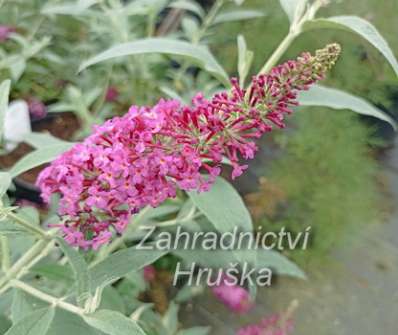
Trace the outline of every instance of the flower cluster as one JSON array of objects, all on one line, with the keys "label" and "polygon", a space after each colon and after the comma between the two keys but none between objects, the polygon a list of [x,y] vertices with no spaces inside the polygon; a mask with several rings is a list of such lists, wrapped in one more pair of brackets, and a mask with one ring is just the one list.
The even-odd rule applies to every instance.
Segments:
[{"label": "flower cluster", "polygon": [[232,178],[239,176],[248,166],[240,164],[240,160],[253,158],[257,149],[254,139],[271,130],[273,126],[284,127],[283,117],[291,111],[290,106],[297,105],[297,93],[324,77],[325,73],[335,62],[340,50],[338,45],[330,45],[318,51],[315,56],[305,53],[295,61],[289,61],[276,67],[268,74],[254,77],[248,90],[244,90],[233,78],[231,93],[221,93],[208,100],[199,94],[192,100],[192,106],[183,106],[176,100],[160,100],[154,107],[142,107],[132,106],[126,115],[109,120],[102,125],[94,127],[94,133],[58,158],[40,174],[37,184],[41,188],[43,198],[47,203],[53,193],[61,194],[59,214],[65,218],[62,230],[68,243],[84,248],[97,248],[111,239],[113,229],[120,234],[128,223],[131,215],[148,205],[155,207],[169,197],[175,197],[177,189],[207,191],[221,171],[222,157],[228,158],[233,166]]},{"label": "flower cluster", "polygon": [[251,301],[249,292],[244,288],[238,285],[233,285],[228,282],[227,276],[219,285],[212,287],[212,291],[216,298],[226,306],[232,311],[238,314],[242,314],[248,312],[253,306],[253,302]]},{"label": "flower cluster", "polygon": [[250,325],[243,327],[237,331],[237,335],[287,335],[293,333],[293,321],[290,319],[284,320],[283,315],[276,314],[269,317],[263,319],[257,324]]}]

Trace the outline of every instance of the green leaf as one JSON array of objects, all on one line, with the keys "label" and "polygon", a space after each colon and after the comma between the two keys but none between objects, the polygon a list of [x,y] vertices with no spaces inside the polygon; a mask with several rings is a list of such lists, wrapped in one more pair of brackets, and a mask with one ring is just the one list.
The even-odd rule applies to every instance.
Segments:
[{"label": "green leaf", "polygon": [[235,227],[236,227],[244,231],[252,231],[252,222],[251,217],[243,201],[238,193],[231,184],[222,178],[217,178],[216,182],[208,192],[199,193],[195,191],[188,193],[193,202],[215,227],[219,232],[232,232]]},{"label": "green leaf", "polygon": [[13,290],[9,290],[7,291],[1,295],[0,304],[0,313],[3,314],[9,314],[9,310],[12,303],[13,297]]},{"label": "green leaf", "polygon": [[261,11],[255,10],[229,10],[231,11],[226,11],[218,14],[215,18],[213,22],[213,24],[218,24],[227,22],[234,21],[244,20],[257,18],[266,16],[265,15],[265,13]]},{"label": "green leaf", "polygon": [[290,22],[294,22],[296,18],[301,16],[303,14],[307,0],[280,0],[280,3],[283,9],[288,17]]},{"label": "green leaf", "polygon": [[387,42],[373,25],[367,21],[359,17],[353,16],[334,16],[336,17],[322,18],[309,21],[304,24],[304,30],[308,30],[322,28],[335,28],[350,31],[359,34],[381,52],[391,65],[398,76],[398,62]]},{"label": "green leaf", "polygon": [[99,309],[107,309],[119,312],[125,315],[126,311],[126,310],[124,302],[122,297],[118,291],[117,289],[112,286],[108,286],[103,290],[100,304]]},{"label": "green leaf", "polygon": [[162,318],[162,323],[164,327],[164,328],[168,330],[170,334],[174,334],[177,332],[178,326],[178,315],[179,307],[175,302],[171,301],[169,305],[168,309]]},{"label": "green leaf", "polygon": [[54,308],[44,308],[36,311],[28,315],[16,323],[9,329],[5,335],[46,335],[47,332],[54,317]]},{"label": "green leaf", "polygon": [[195,327],[193,328],[185,329],[181,330],[176,334],[178,335],[208,335],[210,332],[211,328],[209,327]]},{"label": "green leaf", "polygon": [[0,85],[0,142],[2,141],[3,137],[4,129],[4,125],[6,112],[8,108],[9,96],[11,80],[4,80]]},{"label": "green leaf", "polygon": [[243,4],[245,0],[234,0],[235,4],[239,6]]},{"label": "green leaf", "polygon": [[182,19],[181,24],[182,29],[185,35],[188,39],[188,40],[193,41],[197,35],[199,31],[199,24],[197,19],[196,18],[187,16]]},{"label": "green leaf", "polygon": [[157,53],[181,56],[191,60],[195,64],[212,74],[223,83],[227,86],[229,86],[229,78],[225,71],[206,47],[192,44],[187,42],[166,38],[149,38],[116,45],[86,61],[79,67],[79,72],[93,65],[107,60],[124,56],[144,54],[153,53]]},{"label": "green leaf", "polygon": [[9,64],[9,68],[11,75],[12,79],[16,82],[18,81],[24,72],[26,68],[26,60],[21,55],[17,55],[19,56],[14,57],[10,65]]},{"label": "green leaf", "polygon": [[171,88],[167,86],[164,85],[159,87],[160,91],[168,96],[172,99],[174,99],[178,100],[182,102],[184,102],[184,98],[179,95],[176,91]]},{"label": "green leaf", "polygon": [[164,255],[167,251],[153,250],[140,250],[135,247],[131,247],[117,252],[111,255],[101,262],[97,264],[90,269],[91,277],[91,288],[94,290],[99,287],[103,287],[124,276],[130,272],[138,270],[152,263]]},{"label": "green leaf", "polygon": [[4,315],[0,315],[0,333],[1,335],[5,334],[7,330],[11,327],[12,324],[10,320]]},{"label": "green leaf", "polygon": [[57,282],[64,282],[71,283],[74,279],[72,273],[71,267],[67,265],[62,265],[54,263],[49,264],[37,264],[32,267],[29,271],[31,273],[48,279]]},{"label": "green leaf", "polygon": [[211,250],[197,249],[193,250],[177,249],[172,252],[182,259],[187,266],[191,267],[192,263],[199,264],[205,267],[226,269],[231,263],[235,263],[239,258],[243,261],[242,257],[238,257],[237,256],[238,251],[234,249],[234,252],[223,250]]},{"label": "green leaf", "polygon": [[7,172],[0,172],[0,199],[2,198],[11,184],[12,180],[11,175]]},{"label": "green leaf", "polygon": [[9,236],[18,235],[26,235],[30,233],[28,232],[20,226],[9,220],[3,220],[1,221],[0,222],[0,234],[3,235],[11,235]]},{"label": "green leaf", "polygon": [[14,324],[27,316],[35,311],[40,308],[46,308],[47,304],[37,299],[18,289],[14,289],[13,292],[13,298],[11,308],[11,318]]},{"label": "green leaf", "polygon": [[185,286],[179,289],[174,299],[176,302],[181,304],[193,299],[193,298],[202,294],[205,290],[205,286],[203,285],[192,285],[186,284]]},{"label": "green leaf", "polygon": [[168,7],[182,9],[189,11],[190,11],[196,14],[201,18],[205,17],[205,13],[202,7],[197,3],[193,1],[183,0],[179,0],[172,2]]},{"label": "green leaf", "polygon": [[36,226],[39,226],[40,224],[40,215],[38,209],[34,207],[30,206],[25,206],[17,209],[16,215],[20,217],[24,220]]},{"label": "green leaf", "polygon": [[[224,233],[229,232],[233,234],[234,230],[244,232],[251,232],[253,227],[251,217],[241,197],[231,184],[222,178],[217,178],[215,183],[208,192],[199,193],[194,191],[188,193],[193,202],[219,232]],[[233,250],[230,253],[231,261],[246,261],[253,265],[256,264],[256,253],[251,250],[243,249],[241,250]],[[227,265],[224,261],[223,265]]]},{"label": "green leaf", "polygon": [[102,331],[110,335],[145,335],[145,333],[138,324],[134,321],[119,313],[114,311],[105,310],[101,310],[92,314],[83,316],[83,318],[89,325]]},{"label": "green leaf", "polygon": [[361,98],[339,90],[318,85],[314,85],[310,90],[301,92],[299,95],[299,104],[306,106],[324,106],[336,109],[349,109],[358,113],[361,114],[375,117],[390,123],[395,130],[397,128],[394,120],[385,113],[365,100]]},{"label": "green leaf", "polygon": [[72,104],[68,103],[58,102],[48,106],[48,112],[50,113],[54,113],[69,112],[73,111],[75,108]]},{"label": "green leaf", "polygon": [[55,159],[59,155],[71,148],[73,145],[73,143],[69,143],[65,144],[60,144],[47,146],[40,149],[34,151],[28,154],[18,161],[9,171],[12,177],[16,177],[20,174],[33,168],[49,162]]},{"label": "green leaf", "polygon": [[283,255],[278,252],[271,250],[257,250],[257,267],[258,269],[266,267],[271,269],[280,275],[286,275],[302,279],[306,279],[306,275],[298,266]]},{"label": "green leaf", "polygon": [[50,4],[48,3],[41,11],[42,14],[48,15],[52,14],[65,15],[74,15],[72,16],[85,14],[86,10],[95,4],[99,2],[98,0],[80,0],[74,3],[54,4]]},{"label": "green leaf", "polygon": [[25,136],[24,141],[30,145],[38,149],[48,146],[55,145],[69,145],[74,143],[67,142],[53,136],[49,133],[43,133],[31,132]]},{"label": "green leaf", "polygon": [[[27,221],[36,226],[40,226],[40,216],[38,211],[35,207],[28,206],[17,208],[15,214],[23,220]],[[0,233],[4,235],[11,235],[20,234],[25,235],[30,233],[21,226],[16,223],[11,219],[5,218],[2,220],[0,220]]]},{"label": "green leaf", "polygon": [[98,330],[89,326],[82,318],[76,315],[61,309],[56,309],[55,317],[46,335],[98,335],[105,334]]},{"label": "green leaf", "polygon": [[239,35],[237,39],[238,49],[238,66],[239,82],[241,87],[243,87],[247,76],[251,67],[254,55],[253,51],[247,50],[246,42],[243,36],[244,35]]},{"label": "green leaf", "polygon": [[83,307],[86,300],[90,295],[90,283],[91,285],[90,275],[87,264],[82,255],[76,250],[70,246],[61,238],[57,237],[56,239],[61,249],[67,257],[70,264],[74,272],[76,278],[77,284],[77,301],[79,306]]},{"label": "green leaf", "polygon": [[[307,278],[306,277],[303,271],[295,264],[278,252],[270,250],[245,250],[243,249],[230,251],[228,250],[204,250],[200,249],[192,250],[173,250],[173,252],[184,260],[186,264],[190,266],[193,262],[207,267],[227,269],[231,264],[235,264],[238,260],[239,264],[248,263],[255,266],[255,268],[259,270],[265,267],[271,268],[275,272],[281,275],[286,275],[303,279]],[[255,255],[256,263],[253,265],[253,255]]]}]

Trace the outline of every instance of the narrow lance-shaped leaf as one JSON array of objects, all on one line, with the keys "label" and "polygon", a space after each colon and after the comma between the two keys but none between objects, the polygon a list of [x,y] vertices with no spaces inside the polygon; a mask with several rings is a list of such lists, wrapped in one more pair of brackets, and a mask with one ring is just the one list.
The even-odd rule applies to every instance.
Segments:
[{"label": "narrow lance-shaped leaf", "polygon": [[398,62],[387,42],[374,26],[369,22],[359,17],[353,16],[334,16],[336,17],[322,18],[306,22],[304,26],[304,30],[308,30],[322,28],[342,29],[356,33],[365,39],[381,52],[391,65],[398,76]]},{"label": "narrow lance-shaped leaf", "polygon": [[10,85],[10,80],[4,80],[0,85],[0,142],[2,141],[4,133],[4,127],[5,117],[8,106],[9,97]]},{"label": "narrow lance-shaped leaf", "polygon": [[246,42],[243,36],[244,35],[239,35],[237,39],[238,45],[238,64],[239,82],[241,87],[243,87],[247,76],[251,67],[254,55],[253,51],[247,50]]},{"label": "narrow lance-shaped leaf", "polygon": [[179,0],[172,2],[168,7],[181,9],[185,10],[190,11],[196,14],[200,17],[203,18],[205,15],[205,13],[203,9],[199,4],[194,1],[184,0]]},{"label": "narrow lance-shaped leaf", "polygon": [[314,85],[310,90],[301,92],[299,96],[299,104],[307,106],[324,106],[336,109],[349,109],[358,113],[361,114],[375,117],[390,123],[395,130],[396,128],[396,124],[394,120],[382,111],[363,99],[345,92],[339,90],[318,85]]},{"label": "narrow lance-shaped leaf", "polygon": [[9,171],[12,177],[16,177],[20,174],[33,168],[49,162],[55,159],[57,156],[71,148],[73,145],[73,143],[69,143],[65,144],[58,144],[44,147],[40,149],[34,151],[28,154],[18,161]]},{"label": "narrow lance-shaped leaf", "polygon": [[296,16],[300,15],[305,8],[305,7],[307,0],[280,0],[280,3],[282,7],[289,19],[291,23],[295,20]]},{"label": "narrow lance-shaped leaf", "polygon": [[53,136],[49,133],[48,133],[31,132],[25,136],[24,141],[30,145],[38,149],[49,146],[54,145],[71,145],[72,143],[65,141],[62,140]]},{"label": "narrow lance-shaped leaf", "polygon": [[11,175],[7,172],[0,172],[0,200],[4,194],[5,194],[11,183]]},{"label": "narrow lance-shaped leaf", "polygon": [[62,4],[51,4],[50,2],[42,9],[41,13],[47,15],[57,14],[60,15],[80,15],[85,14],[90,7],[99,2],[98,0],[80,0],[76,3],[66,2]]},{"label": "narrow lance-shaped leaf", "polygon": [[86,61],[80,66],[79,71],[81,71],[90,66],[107,60],[125,56],[144,54],[153,53],[157,53],[181,56],[189,59],[200,67],[207,71],[221,81],[224,85],[229,86],[229,81],[228,76],[225,71],[206,47],[192,44],[187,42],[166,38],[149,38],[116,45]]},{"label": "narrow lance-shaped leaf", "polygon": [[179,307],[175,302],[171,301],[169,305],[168,309],[162,318],[162,323],[167,330],[170,331],[171,334],[175,334],[177,332],[178,326],[178,315]]},{"label": "narrow lance-shaped leaf", "polygon": [[111,255],[101,262],[97,264],[90,269],[92,285],[91,283],[92,291],[99,287],[104,287],[114,281],[126,275],[130,272],[138,270],[149,264],[151,264],[166,253],[166,251],[160,250],[145,250],[137,249],[137,247],[132,247],[117,252]]},{"label": "narrow lance-shaped leaf", "polygon": [[86,262],[81,254],[66,243],[63,239],[58,237],[57,241],[60,247],[68,259],[71,266],[74,272],[76,278],[77,284],[77,301],[80,306],[84,306],[84,303],[90,295],[90,286],[91,282],[87,263]]},{"label": "narrow lance-shaped leaf", "polygon": [[285,275],[302,279],[306,279],[306,275],[296,264],[291,261],[285,256],[276,251],[270,250],[257,250],[257,267],[260,268],[266,267],[269,268],[275,272],[280,275]]},{"label": "narrow lance-shaped leaf", "polygon": [[201,249],[193,250],[176,250],[172,252],[182,258],[187,265],[191,265],[192,263],[196,263],[206,267],[221,268],[227,269],[232,264],[236,263],[237,261],[241,264],[252,262],[253,253],[256,257],[256,261],[255,268],[259,270],[264,267],[269,268],[274,272],[280,275],[285,275],[303,279],[305,278],[305,274],[300,268],[287,258],[278,252],[271,250],[256,249],[253,247],[248,250],[234,250],[234,252],[227,250],[205,250]]},{"label": "narrow lance-shaped leaf", "polygon": [[231,11],[226,11],[221,13],[216,16],[213,22],[213,24],[218,24],[226,22],[244,20],[257,18],[266,16],[265,15],[265,13],[261,11],[257,10],[229,10]]}]

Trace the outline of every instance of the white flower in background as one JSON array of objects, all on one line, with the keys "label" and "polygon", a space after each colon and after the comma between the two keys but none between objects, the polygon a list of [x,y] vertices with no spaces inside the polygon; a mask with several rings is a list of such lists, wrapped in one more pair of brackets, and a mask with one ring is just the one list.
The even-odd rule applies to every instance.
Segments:
[{"label": "white flower in background", "polygon": [[6,112],[4,126],[4,137],[6,144],[5,146],[8,151],[15,149],[19,143],[23,141],[27,134],[31,133],[31,128],[29,110],[28,105],[25,101],[21,100],[16,100],[11,102]]}]

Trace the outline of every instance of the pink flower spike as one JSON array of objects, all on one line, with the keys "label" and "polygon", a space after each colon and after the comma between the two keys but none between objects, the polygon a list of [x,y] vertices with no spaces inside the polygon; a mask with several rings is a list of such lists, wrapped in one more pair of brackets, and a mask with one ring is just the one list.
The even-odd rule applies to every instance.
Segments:
[{"label": "pink flower spike", "polygon": [[[292,106],[297,104],[297,92],[306,89],[324,75],[337,59],[340,49],[338,45],[331,45],[322,50],[318,50],[315,56],[306,53],[297,59],[278,66],[269,73],[254,77],[248,90],[241,88],[236,80],[232,80],[232,91],[219,93],[208,101],[200,92],[194,99],[191,106],[184,106],[175,100],[161,100],[154,106],[131,106],[125,115],[108,120],[102,125],[93,127],[93,133],[81,143],[77,144],[54,160],[38,177],[37,184],[41,189],[43,200],[48,203],[52,194],[60,194],[59,211],[65,222],[62,232],[69,244],[85,248],[97,248],[111,239],[112,235],[122,233],[133,215],[146,206],[156,207],[168,198],[176,196],[178,188],[187,191],[208,191],[221,173],[221,163],[225,156],[233,166],[232,179],[239,176],[249,167],[241,161],[253,158],[257,150],[254,140],[263,134],[272,130],[274,125],[282,127],[284,117]],[[236,288],[234,295],[244,301],[244,288]],[[238,310],[248,308],[239,304],[232,307]]]}]

